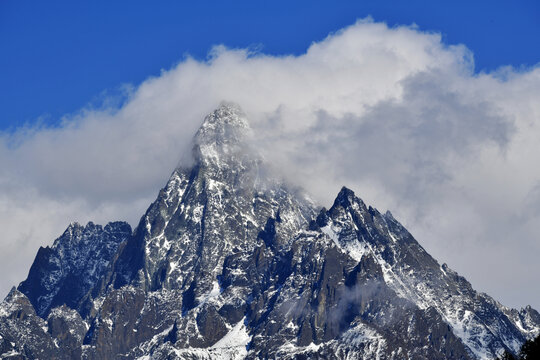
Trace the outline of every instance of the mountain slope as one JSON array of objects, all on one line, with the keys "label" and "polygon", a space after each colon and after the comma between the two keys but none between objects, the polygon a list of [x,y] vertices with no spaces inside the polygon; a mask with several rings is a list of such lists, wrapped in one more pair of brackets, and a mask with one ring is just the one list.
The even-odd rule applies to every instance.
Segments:
[{"label": "mountain slope", "polygon": [[[508,309],[484,294],[477,293],[467,281],[431,257],[390,213],[383,214],[366,205],[347,188],[341,189],[331,209],[318,209],[302,191],[291,188],[271,175],[250,140],[250,130],[245,116],[236,105],[224,104],[205,119],[193,142],[193,164],[176,169],[133,233],[126,223],[113,223],[104,227],[71,225],[52,248],[40,249],[27,279],[0,304],[0,352],[21,358],[150,359],[336,358],[397,359],[490,359],[506,350],[516,353],[522,342],[540,333],[540,314],[530,307],[520,310]],[[32,334],[34,341],[23,340],[20,334]]]},{"label": "mountain slope", "polygon": [[[448,268],[445,264],[441,266],[423,249],[403,226],[388,212],[383,215],[373,208],[368,207],[349,190],[344,188],[338,196],[332,208],[326,212],[322,211],[317,219],[317,225],[339,246],[352,257],[358,261],[367,254],[374,257],[383,270],[385,282],[401,297],[412,301],[421,309],[434,308],[475,357],[482,358],[494,357],[501,348],[505,348],[514,353],[518,352],[521,345],[526,339],[536,335],[539,331],[538,323],[516,321],[506,315],[509,310],[485,294],[477,293],[467,281]],[[523,310],[520,314],[525,314],[528,310]]]},{"label": "mountain slope", "polygon": [[131,227],[126,222],[116,222],[107,224],[104,228],[90,222],[84,227],[77,223],[71,223],[62,236],[55,241],[52,247],[40,247],[26,280],[19,285],[18,290],[27,296],[34,307],[39,316],[46,317],[52,308],[65,304],[73,308],[77,308],[78,302],[95,284],[104,274],[110,262],[116,253],[120,244],[131,236]]}]

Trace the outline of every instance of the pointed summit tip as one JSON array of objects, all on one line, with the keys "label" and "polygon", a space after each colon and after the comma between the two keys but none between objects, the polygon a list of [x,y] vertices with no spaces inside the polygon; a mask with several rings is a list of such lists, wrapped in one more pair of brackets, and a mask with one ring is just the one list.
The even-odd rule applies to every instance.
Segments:
[{"label": "pointed summit tip", "polygon": [[221,129],[225,127],[244,129],[248,129],[249,125],[245,114],[239,105],[235,103],[223,101],[213,112],[206,116],[196,136],[198,137],[203,133],[207,133]]},{"label": "pointed summit tip", "polygon": [[334,206],[340,206],[346,208],[350,207],[352,203],[357,203],[362,207],[364,208],[365,206],[364,202],[360,198],[355,195],[354,191],[344,186],[343,186],[337,196],[334,202]]},{"label": "pointed summit tip", "polygon": [[73,222],[70,222],[67,228],[67,230],[72,229],[74,229],[83,228],[83,227],[80,223],[76,221],[71,221]]},{"label": "pointed summit tip", "polygon": [[231,102],[222,102],[218,108],[206,116],[194,139],[194,153],[196,159],[208,159],[213,158],[214,160],[237,152],[244,146],[251,131],[245,114],[242,110],[239,105]]},{"label": "pointed summit tip", "polygon": [[337,196],[334,202],[334,206],[338,206],[337,205],[341,206],[345,208],[349,207],[355,196],[354,192],[346,187],[344,186],[343,186]]},{"label": "pointed summit tip", "polygon": [[231,101],[222,101],[216,109],[215,111],[224,111],[232,113],[234,113],[245,116],[244,112],[239,104]]},{"label": "pointed summit tip", "polygon": [[[72,221],[68,226],[64,232],[61,236],[62,237],[66,236],[68,237],[73,235],[73,233],[75,233],[79,231],[81,231],[85,228],[80,223],[76,221]],[[53,246],[53,247],[56,246],[57,241],[56,240]]]},{"label": "pointed summit tip", "polygon": [[389,220],[396,221],[397,221],[393,215],[390,211],[391,210],[387,210],[384,214],[385,218]]},{"label": "pointed summit tip", "polygon": [[355,196],[355,192],[345,186],[343,186],[340,191],[338,195],[338,197],[351,197]]},{"label": "pointed summit tip", "polygon": [[6,297],[4,298],[4,302],[12,302],[16,299],[21,298],[25,298],[26,296],[21,292],[14,286],[13,286]]},{"label": "pointed summit tip", "polygon": [[19,292],[15,286],[12,286],[12,287],[9,292],[7,296],[7,297],[11,297],[15,296]]}]

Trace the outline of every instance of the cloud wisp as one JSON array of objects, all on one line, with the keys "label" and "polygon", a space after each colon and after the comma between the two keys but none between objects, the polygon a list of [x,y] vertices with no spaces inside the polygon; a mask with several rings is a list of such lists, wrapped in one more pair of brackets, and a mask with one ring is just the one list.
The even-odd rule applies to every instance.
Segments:
[{"label": "cloud wisp", "polygon": [[86,109],[66,117],[59,127],[29,127],[0,135],[0,221],[3,231],[0,251],[1,293],[24,278],[39,245],[51,244],[70,222],[127,220],[134,226],[178,162],[188,154],[191,139],[205,115],[225,99],[240,104],[250,119],[258,146],[269,161],[282,171],[282,175],[309,191],[322,205],[329,206],[342,185],[352,188],[363,199],[381,210],[390,209],[432,255],[467,277],[474,286],[510,306],[519,307],[530,303],[539,309],[540,289],[533,286],[540,272],[538,230],[540,226],[540,169],[534,162],[540,155],[540,67],[523,70],[503,68],[493,73],[474,73],[473,55],[463,46],[450,46],[443,43],[440,35],[405,26],[392,28],[367,20],[360,21],[311,45],[305,54],[298,56],[273,56],[220,46],[213,48],[206,62],[187,58],[172,68],[134,88],[119,108]]}]

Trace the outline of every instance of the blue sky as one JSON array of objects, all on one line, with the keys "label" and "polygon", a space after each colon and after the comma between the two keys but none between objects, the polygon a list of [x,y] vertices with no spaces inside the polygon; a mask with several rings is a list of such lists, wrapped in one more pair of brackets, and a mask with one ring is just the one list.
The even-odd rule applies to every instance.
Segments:
[{"label": "blue sky", "polygon": [[474,54],[477,71],[490,71],[504,65],[518,67],[535,65],[540,59],[540,3],[534,0],[512,1],[383,1],[377,0],[347,1],[162,1],[153,4],[145,1],[24,1],[2,0],[0,7],[0,130],[11,130],[24,124],[40,121],[47,125],[56,125],[64,114],[75,112],[88,104],[99,105],[103,98],[121,94],[120,85],[128,83],[137,85],[149,76],[158,76],[161,69],[169,69],[188,54],[198,59],[205,59],[210,48],[218,43],[232,47],[252,47],[274,55],[303,53],[313,41],[319,41],[332,32],[354,23],[356,19],[372,16],[374,20],[387,22],[390,26],[416,23],[421,30],[440,32],[446,44],[464,43]]}]

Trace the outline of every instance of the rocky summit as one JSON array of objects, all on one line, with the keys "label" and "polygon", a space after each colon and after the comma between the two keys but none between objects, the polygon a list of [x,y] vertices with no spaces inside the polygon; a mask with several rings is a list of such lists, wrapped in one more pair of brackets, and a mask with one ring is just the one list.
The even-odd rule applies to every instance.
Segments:
[{"label": "rocky summit", "polygon": [[52,246],[40,249],[26,279],[0,303],[0,359],[390,359],[493,359],[505,351],[517,354],[522,344],[540,333],[540,313],[529,307],[519,310],[507,308],[485,294],[476,292],[468,281],[430,256],[405,228],[388,212],[383,214],[363,202],[350,189],[342,188],[329,209],[319,207],[300,189],[292,188],[273,176],[249,140],[251,131],[245,115],[236,105],[224,104],[205,118],[193,141],[193,165],[176,169],[133,231],[127,223],[115,222],[104,226],[71,224]]}]

